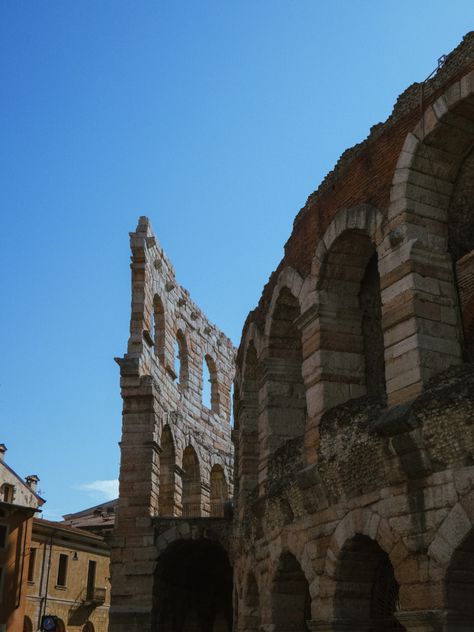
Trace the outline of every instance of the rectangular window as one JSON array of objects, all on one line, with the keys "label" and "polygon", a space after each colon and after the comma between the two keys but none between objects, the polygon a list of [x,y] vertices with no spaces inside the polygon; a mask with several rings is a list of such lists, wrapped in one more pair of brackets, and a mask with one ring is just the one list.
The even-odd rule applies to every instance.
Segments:
[{"label": "rectangular window", "polygon": [[87,599],[93,599],[95,590],[96,572],[96,562],[91,560],[90,559],[88,567],[87,586]]},{"label": "rectangular window", "polygon": [[2,549],[6,547],[7,541],[7,526],[8,525],[0,524],[0,549]]},{"label": "rectangular window", "polygon": [[59,554],[59,560],[57,580],[57,586],[66,586],[67,575],[68,561],[68,555],[64,554]]},{"label": "rectangular window", "polygon": [[28,574],[27,578],[29,582],[33,582],[35,577],[35,573],[36,553],[37,549],[35,548],[30,548],[30,551],[28,567]]},{"label": "rectangular window", "polygon": [[13,502],[14,494],[14,488],[13,486],[8,484],[4,484],[3,489],[3,501],[8,503],[12,503]]}]

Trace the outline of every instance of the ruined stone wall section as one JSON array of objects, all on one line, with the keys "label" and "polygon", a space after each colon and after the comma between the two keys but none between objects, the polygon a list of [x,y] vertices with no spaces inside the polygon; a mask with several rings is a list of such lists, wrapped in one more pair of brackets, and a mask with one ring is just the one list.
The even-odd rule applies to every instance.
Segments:
[{"label": "ruined stone wall section", "polygon": [[[156,544],[160,520],[178,519],[189,529],[188,519],[223,515],[225,503],[233,494],[233,447],[231,439],[231,387],[234,377],[235,351],[230,340],[212,324],[190,298],[188,292],[177,283],[173,267],[163,252],[146,217],[140,217],[136,232],[130,233],[132,282],[130,336],[126,356],[115,359],[120,367],[123,408],[119,502],[111,555],[112,589],[109,632],[151,632],[154,585],[158,551]],[[209,408],[202,401],[203,365],[207,358],[213,384],[212,402]],[[211,490],[211,469],[219,471],[219,485]],[[180,371],[175,353],[178,342]]]},{"label": "ruined stone wall section", "polygon": [[[191,299],[188,292],[177,283],[174,269],[159,244],[146,217],[140,217],[136,232],[131,234],[132,264],[132,309],[131,330],[127,357],[139,357],[139,375],[150,375],[159,388],[160,394],[159,398],[163,413],[157,432],[158,443],[164,426],[169,425],[173,437],[177,465],[181,467],[183,450],[189,445],[195,446],[201,468],[201,479],[204,485],[209,484],[212,465],[219,464],[224,468],[231,496],[232,488],[232,452],[230,419],[231,413],[231,388],[234,375],[235,350],[230,340],[214,325],[206,317]],[[204,405],[202,400],[203,382],[203,366],[207,356],[215,367],[217,399],[213,410]],[[182,373],[188,374],[182,381],[177,373],[176,343],[179,333],[184,337],[186,358],[181,358]],[[163,309],[164,330],[156,331],[157,314],[155,308],[158,299]],[[164,352],[159,354],[160,343]]]}]

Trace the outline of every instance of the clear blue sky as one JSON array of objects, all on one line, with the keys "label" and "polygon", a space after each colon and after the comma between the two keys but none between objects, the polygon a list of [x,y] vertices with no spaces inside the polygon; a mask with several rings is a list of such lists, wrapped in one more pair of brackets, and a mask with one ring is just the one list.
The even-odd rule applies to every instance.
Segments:
[{"label": "clear blue sky", "polygon": [[295,215],[344,149],[365,138],[371,126],[387,117],[399,93],[414,81],[423,80],[436,66],[438,57],[454,48],[474,24],[473,0],[193,0],[178,2],[125,0],[2,0],[0,7],[0,127],[2,308],[0,312],[2,339],[0,374],[0,440],[8,445],[7,462],[22,475],[38,473],[46,500],[45,515],[53,519],[102,500],[118,475],[121,416],[118,368],[112,358],[125,352],[128,333],[130,296],[128,232],[134,229],[138,215],[147,214],[182,283],[212,320],[237,343],[245,317],[258,301],[263,286],[280,259]]}]

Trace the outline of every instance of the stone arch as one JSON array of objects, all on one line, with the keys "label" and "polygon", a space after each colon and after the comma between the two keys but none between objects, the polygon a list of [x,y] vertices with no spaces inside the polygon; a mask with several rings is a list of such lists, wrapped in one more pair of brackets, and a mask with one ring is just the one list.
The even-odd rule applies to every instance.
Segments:
[{"label": "stone arch", "polygon": [[224,505],[228,498],[228,487],[224,470],[222,466],[216,463],[211,469],[210,476],[210,513],[211,517],[224,517]]},{"label": "stone arch", "polygon": [[58,618],[56,621],[56,632],[66,632],[66,628],[64,623],[62,619]]},{"label": "stone arch", "polygon": [[273,290],[272,297],[265,322],[264,334],[266,337],[270,336],[274,314],[279,298],[281,291],[286,287],[299,302],[300,295],[303,285],[303,280],[299,273],[291,267],[286,267],[279,273],[277,282]]},{"label": "stone arch", "polygon": [[404,630],[396,621],[394,613],[398,611],[399,585],[397,579],[397,570],[410,555],[400,537],[395,535],[386,520],[370,509],[357,509],[348,513],[339,523],[330,540],[327,552],[321,590],[320,605],[335,618],[359,625],[361,629],[372,624],[374,632],[384,632],[388,630]]},{"label": "stone arch", "polygon": [[159,497],[158,502],[160,516],[171,516],[175,515],[176,499],[176,460],[175,445],[172,432],[169,425],[165,425],[162,430],[160,444],[161,449],[160,460],[159,489]]},{"label": "stone arch", "polygon": [[201,479],[199,459],[195,450],[191,445],[188,445],[183,452],[182,463],[182,516],[186,517],[201,516]]},{"label": "stone arch", "polygon": [[365,395],[369,395],[381,401],[385,400],[385,366],[379,262],[379,253],[383,237],[383,217],[378,209],[367,203],[339,211],[319,241],[312,264],[312,270],[304,289],[306,311],[301,317],[305,354],[303,369],[308,409],[308,419],[305,435],[306,456],[309,462],[314,462],[319,438],[319,424],[322,414],[329,409],[350,399]]},{"label": "stone arch", "polygon": [[163,302],[159,294],[155,294],[153,301],[153,330],[151,334],[153,338],[155,354],[163,365],[165,364],[166,344],[166,325],[165,310]]},{"label": "stone arch", "polygon": [[287,286],[275,288],[278,292],[272,303],[271,317],[266,326],[268,333],[265,340],[266,345],[259,363],[261,382],[259,390],[259,421],[258,425],[260,454],[259,459],[259,485],[264,486],[268,476],[269,461],[274,453],[288,440],[303,436],[306,419],[306,399],[302,371],[303,358],[301,333],[297,322],[300,315],[300,308],[298,299]]},{"label": "stone arch", "polygon": [[[220,410],[220,400],[218,372],[216,363],[211,354],[207,353],[203,357],[202,372],[202,397],[204,405],[215,413],[219,414]],[[209,401],[205,401],[206,385],[205,386],[206,374],[206,368],[207,368],[209,388],[208,389]]]},{"label": "stone arch", "polygon": [[187,385],[189,377],[189,360],[188,345],[185,333],[180,327],[176,332],[175,343],[175,371],[178,383],[181,387],[185,388]]},{"label": "stone arch", "polygon": [[177,539],[168,544],[160,552],[156,566],[153,595],[152,627],[167,632],[232,632],[232,570],[227,553],[223,547],[215,540],[201,537],[183,539]]},{"label": "stone arch", "polygon": [[315,253],[312,263],[311,273],[317,283],[327,254],[334,244],[344,233],[352,231],[367,234],[378,249],[382,242],[384,234],[383,229],[384,218],[381,212],[375,207],[369,204],[363,204],[353,207],[339,210],[319,241]]},{"label": "stone arch", "polygon": [[458,625],[462,621],[466,626],[471,625],[474,617],[474,527],[472,527],[454,551],[450,561],[446,572],[445,587],[445,600],[446,608],[450,614],[451,618],[456,618]]},{"label": "stone arch", "polygon": [[395,577],[393,566],[387,553],[372,539],[365,535],[357,534],[344,543],[335,571],[336,591],[334,598],[334,605],[335,617],[343,621],[356,623],[357,627],[368,626],[374,632],[386,632],[386,630],[401,630],[405,629],[398,623],[395,615],[399,610],[399,585]]},{"label": "stone arch", "polygon": [[33,624],[30,618],[31,617],[29,617],[25,615],[24,617],[23,628],[23,632],[33,632]]},{"label": "stone arch", "polygon": [[304,631],[308,629],[306,622],[311,619],[311,599],[309,591],[309,585],[301,566],[295,556],[287,550],[283,550],[279,558],[271,586],[271,605],[272,623],[279,629],[285,630]]},{"label": "stone arch", "polygon": [[235,410],[235,420],[238,440],[236,446],[236,453],[235,464],[239,488],[238,493],[243,495],[241,506],[244,511],[245,499],[258,485],[259,453],[258,405],[259,399],[258,360],[257,352],[253,339],[246,346],[242,369],[240,388],[240,397]]},{"label": "stone arch", "polygon": [[[473,72],[453,84],[433,103],[426,108],[418,124],[406,138],[398,160],[392,183],[389,219],[396,227],[388,236],[392,251],[386,262],[386,312],[394,323],[403,321],[404,328],[416,332],[414,348],[398,355],[393,370],[398,393],[390,399],[401,401],[417,394],[432,375],[460,362],[461,354],[462,327],[453,268],[467,252],[474,250],[474,221],[472,213],[471,184],[474,165],[474,117],[472,105],[474,97]],[[401,319],[400,298],[402,291],[408,308]],[[412,372],[404,372],[408,353],[411,353]],[[405,246],[410,242],[417,244],[408,257]],[[474,273],[472,266],[468,277],[472,280]]]},{"label": "stone arch", "polygon": [[429,547],[428,552],[429,557],[442,567],[447,568],[456,552],[461,547],[463,542],[469,535],[474,526],[474,491],[471,491],[462,498],[460,502],[456,503],[442,523]]}]

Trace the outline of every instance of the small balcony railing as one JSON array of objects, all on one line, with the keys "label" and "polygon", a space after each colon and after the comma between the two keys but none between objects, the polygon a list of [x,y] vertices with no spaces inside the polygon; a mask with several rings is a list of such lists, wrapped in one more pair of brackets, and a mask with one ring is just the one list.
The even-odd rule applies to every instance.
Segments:
[{"label": "small balcony railing", "polygon": [[106,596],[106,588],[93,587],[86,589],[84,603],[90,605],[100,605],[104,604]]}]

